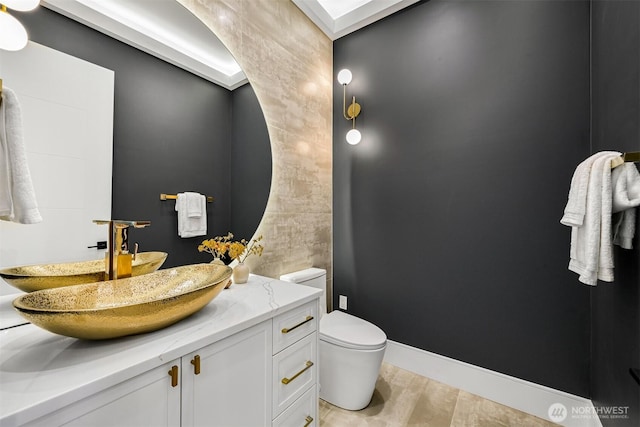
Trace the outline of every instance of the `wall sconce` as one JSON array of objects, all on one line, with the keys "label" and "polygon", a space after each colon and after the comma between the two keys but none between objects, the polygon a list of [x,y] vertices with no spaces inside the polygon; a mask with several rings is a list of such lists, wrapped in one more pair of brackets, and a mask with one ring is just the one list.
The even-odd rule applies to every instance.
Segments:
[{"label": "wall sconce", "polygon": [[35,9],[39,4],[39,0],[0,0],[0,49],[12,51],[16,51],[25,47],[28,41],[27,32],[23,25],[14,17],[8,13],[7,8],[19,11],[29,11]]},{"label": "wall sconce", "polygon": [[343,85],[343,115],[346,120],[352,120],[352,129],[347,132],[346,137],[347,142],[352,145],[358,144],[361,140],[361,133],[356,129],[355,124],[356,117],[361,113],[361,106],[356,101],[355,96],[352,97],[352,101],[347,109],[346,102],[346,86],[352,81],[352,73],[347,69],[343,69],[338,74],[338,82]]}]

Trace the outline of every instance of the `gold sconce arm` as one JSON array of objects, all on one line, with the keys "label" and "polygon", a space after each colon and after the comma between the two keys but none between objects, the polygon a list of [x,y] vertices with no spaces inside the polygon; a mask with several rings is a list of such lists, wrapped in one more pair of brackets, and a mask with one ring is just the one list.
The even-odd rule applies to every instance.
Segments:
[{"label": "gold sconce arm", "polygon": [[351,103],[347,108],[346,103],[346,84],[343,84],[343,115],[346,120],[354,120],[361,113],[361,108],[360,104],[356,102],[356,97],[352,95],[352,101]]},{"label": "gold sconce arm", "polygon": [[352,96],[352,103],[347,107],[346,102],[346,86],[351,82],[352,76],[351,71],[344,69],[338,73],[338,82],[343,85],[343,115],[346,120],[352,120],[352,129],[347,132],[346,139],[348,143],[354,145],[359,143],[361,139],[361,134],[356,128],[356,117],[361,113],[361,106],[356,101],[356,97]]}]

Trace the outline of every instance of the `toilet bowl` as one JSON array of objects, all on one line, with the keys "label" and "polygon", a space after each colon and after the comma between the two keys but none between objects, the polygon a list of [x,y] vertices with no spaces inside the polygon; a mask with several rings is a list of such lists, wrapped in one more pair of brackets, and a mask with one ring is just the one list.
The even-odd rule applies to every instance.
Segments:
[{"label": "toilet bowl", "polygon": [[320,300],[319,345],[319,368],[320,398],[336,406],[349,410],[359,410],[365,408],[371,400],[386,347],[387,337],[382,330],[370,322],[341,311],[326,312],[326,269],[310,268],[280,276],[281,280],[323,289],[323,295]]}]

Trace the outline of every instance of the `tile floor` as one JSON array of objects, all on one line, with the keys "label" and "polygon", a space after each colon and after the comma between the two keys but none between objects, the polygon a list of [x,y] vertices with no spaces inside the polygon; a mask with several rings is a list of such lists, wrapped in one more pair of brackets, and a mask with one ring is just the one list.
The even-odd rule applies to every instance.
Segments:
[{"label": "tile floor", "polygon": [[399,427],[403,426],[424,427],[550,427],[556,424],[534,416],[418,375],[389,364],[383,363],[371,404],[361,411],[347,411],[320,400],[320,427]]}]

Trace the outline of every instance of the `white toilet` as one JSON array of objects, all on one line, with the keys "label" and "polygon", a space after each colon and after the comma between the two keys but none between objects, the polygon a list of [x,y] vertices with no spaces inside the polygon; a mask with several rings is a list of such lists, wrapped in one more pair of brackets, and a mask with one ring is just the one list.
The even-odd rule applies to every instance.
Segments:
[{"label": "white toilet", "polygon": [[349,410],[359,410],[365,408],[371,400],[386,347],[387,337],[381,329],[369,322],[338,310],[326,314],[326,269],[310,268],[280,276],[281,280],[323,289],[323,295],[320,299],[319,346],[319,368],[320,398],[336,406]]}]

